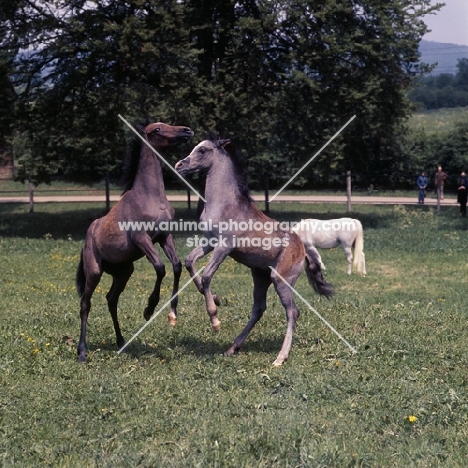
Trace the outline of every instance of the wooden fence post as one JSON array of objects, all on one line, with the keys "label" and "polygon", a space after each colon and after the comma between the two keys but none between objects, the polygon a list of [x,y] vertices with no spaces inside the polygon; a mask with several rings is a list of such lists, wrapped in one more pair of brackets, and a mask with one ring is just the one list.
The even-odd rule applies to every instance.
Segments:
[{"label": "wooden fence post", "polygon": [[440,205],[441,199],[441,192],[440,187],[438,187],[436,188],[437,192],[437,212],[438,216],[440,213],[440,209],[441,203]]},{"label": "wooden fence post", "polygon": [[265,207],[265,213],[267,213],[268,214],[270,212],[269,207],[269,178],[267,173],[264,173],[263,177],[264,187]]},{"label": "wooden fence post", "polygon": [[35,186],[33,182],[31,181],[29,181],[29,213],[33,213],[34,211],[34,192]]},{"label": "wooden fence post", "polygon": [[347,194],[347,212],[350,213],[352,208],[351,205],[351,171],[347,171],[346,174]]},{"label": "wooden fence post", "polygon": [[105,178],[105,182],[106,202],[106,212],[107,214],[110,210],[110,176],[108,172],[107,171]]}]

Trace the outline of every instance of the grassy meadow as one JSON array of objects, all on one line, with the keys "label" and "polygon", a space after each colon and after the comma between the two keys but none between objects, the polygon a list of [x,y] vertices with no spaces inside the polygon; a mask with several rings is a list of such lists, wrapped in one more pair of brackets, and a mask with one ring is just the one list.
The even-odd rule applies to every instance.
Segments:
[{"label": "grassy meadow", "polygon": [[457,123],[468,122],[468,107],[460,107],[456,108],[445,108],[430,110],[426,110],[413,113],[408,121],[408,125],[411,130],[419,131],[424,130],[427,135],[445,133],[453,129]]},{"label": "grassy meadow", "polygon": [[[247,269],[231,260],[225,262],[213,279],[213,288],[221,297],[219,316],[223,326],[218,334],[212,333],[202,297],[192,285],[180,294],[178,327],[170,328],[165,309],[131,345],[129,354],[117,355],[112,325],[105,301],[111,278],[104,277],[94,296],[88,331],[88,363],[78,364],[75,347],[79,336],[79,303],[74,287],[74,277],[87,225],[102,212],[98,205],[36,205],[36,213],[28,214],[26,205],[0,205],[0,466],[113,467],[465,467],[468,456],[468,362],[467,345],[468,249],[467,220],[460,218],[456,207],[444,207],[439,217],[431,207],[353,205],[353,216],[363,221],[368,277],[347,276],[344,252],[339,248],[322,252],[328,280],[335,285],[336,295],[331,301],[318,299],[302,274],[295,288],[359,351],[355,355],[298,299],[301,311],[289,361],[279,369],[271,366],[282,344],[286,326],[283,308],[271,288],[266,313],[238,354],[228,359],[222,354],[247,322],[252,302],[252,283]],[[142,314],[155,277],[147,260],[137,261],[135,273],[121,297],[119,318],[127,340],[145,323]],[[271,204],[273,217],[292,221],[307,217],[330,218],[343,216],[346,208],[335,205]],[[171,270],[166,260],[168,274],[163,283],[161,306],[171,295]],[[188,252],[185,233],[175,239],[182,259]],[[195,215],[176,205],[176,216],[187,220]],[[181,285],[189,279],[184,270]]]}]

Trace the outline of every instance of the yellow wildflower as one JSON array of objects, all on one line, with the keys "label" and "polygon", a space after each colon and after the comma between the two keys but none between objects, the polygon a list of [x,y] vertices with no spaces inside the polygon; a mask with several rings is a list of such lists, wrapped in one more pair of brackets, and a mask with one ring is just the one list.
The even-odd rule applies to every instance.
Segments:
[{"label": "yellow wildflower", "polygon": [[408,421],[411,423],[415,423],[417,421],[417,417],[413,415],[409,415],[411,416],[408,416]]}]

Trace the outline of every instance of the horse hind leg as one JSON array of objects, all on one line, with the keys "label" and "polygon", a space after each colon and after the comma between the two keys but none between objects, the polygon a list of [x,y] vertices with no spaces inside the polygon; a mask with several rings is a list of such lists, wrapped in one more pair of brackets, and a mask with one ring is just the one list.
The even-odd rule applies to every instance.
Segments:
[{"label": "horse hind leg", "polygon": [[253,294],[254,302],[250,318],[247,324],[240,334],[236,337],[232,346],[226,351],[225,356],[231,356],[242,347],[250,332],[255,325],[261,318],[267,307],[266,302],[267,293],[268,289],[271,284],[270,272],[252,270],[252,274],[254,285],[254,289]]},{"label": "horse hind leg", "polygon": [[91,307],[91,297],[99,282],[102,275],[102,270],[95,256],[88,251],[82,250],[81,259],[77,273],[77,286],[78,292],[81,298],[80,303],[80,320],[81,324],[80,337],[77,349],[78,359],[81,363],[86,361],[86,339],[87,321]]},{"label": "horse hind leg", "polygon": [[[300,314],[299,310],[296,305],[293,297],[293,293],[290,287],[282,279],[274,277],[273,282],[277,293],[286,312],[287,326],[286,334],[280,351],[276,359],[273,364],[275,366],[280,366],[288,359],[291,347],[293,334],[297,320]],[[297,277],[293,278],[290,278],[289,284],[293,287]]]},{"label": "horse hind leg", "polygon": [[133,263],[120,265],[112,272],[113,280],[111,288],[106,296],[109,311],[111,315],[116,336],[116,342],[119,349],[125,345],[125,341],[122,335],[118,319],[118,304],[119,298],[132,274],[134,270]]},{"label": "horse hind leg", "polygon": [[347,274],[351,276],[352,270],[353,257],[352,248],[350,247],[344,247],[345,252],[347,260],[348,265],[347,268]]}]

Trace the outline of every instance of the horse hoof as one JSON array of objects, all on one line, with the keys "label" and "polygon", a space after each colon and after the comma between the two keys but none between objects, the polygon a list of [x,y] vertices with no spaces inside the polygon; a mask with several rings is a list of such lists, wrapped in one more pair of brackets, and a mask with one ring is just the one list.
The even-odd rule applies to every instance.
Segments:
[{"label": "horse hoof", "polygon": [[220,299],[218,295],[217,294],[213,294],[213,300],[216,305],[216,306],[220,306]]},{"label": "horse hoof", "polygon": [[176,326],[177,324],[177,318],[173,316],[175,315],[169,314],[168,316],[169,324],[172,326]]},{"label": "horse hoof", "polygon": [[80,363],[84,363],[82,364],[86,363],[86,356],[79,355],[78,358],[78,362]]},{"label": "horse hoof", "polygon": [[273,366],[278,367],[279,367],[287,360],[281,357],[277,357],[277,359],[273,362]]},{"label": "horse hoof", "polygon": [[118,346],[118,348],[120,352],[125,354],[130,353],[130,351],[128,347],[125,347],[124,349],[125,344],[125,342],[122,346]]},{"label": "horse hoof", "polygon": [[226,357],[230,357],[234,355],[235,354],[237,350],[234,348],[232,347],[228,349],[224,354]]},{"label": "horse hoof", "polygon": [[153,314],[152,312],[148,312],[148,311],[147,307],[144,311],[143,315],[145,320],[148,321],[151,317]]},{"label": "horse hoof", "polygon": [[215,320],[217,321],[212,322],[212,327],[214,332],[218,333],[221,327],[221,322],[219,320]]}]

